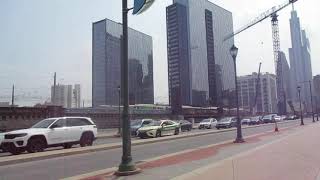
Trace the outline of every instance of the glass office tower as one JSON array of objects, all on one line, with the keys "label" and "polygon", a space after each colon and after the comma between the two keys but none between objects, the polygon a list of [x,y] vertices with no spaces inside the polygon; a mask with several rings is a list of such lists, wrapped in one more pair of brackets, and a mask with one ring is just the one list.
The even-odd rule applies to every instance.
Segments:
[{"label": "glass office tower", "polygon": [[[118,86],[120,86],[120,74],[121,46],[122,24],[106,19],[93,23],[93,33],[92,66],[92,97],[93,107],[101,105],[118,105],[119,101]],[[152,37],[130,28],[129,27],[128,36],[129,76],[129,104],[153,104],[154,102],[153,67],[153,52]]]},{"label": "glass office tower", "polygon": [[226,90],[231,90],[235,88],[234,79],[233,61],[230,55],[229,50],[234,42],[232,38],[226,41],[223,40],[227,35],[233,32],[233,22],[232,13],[206,0],[174,0],[173,4],[167,7],[167,37],[169,88],[169,100],[174,109],[178,110],[181,105],[206,106],[209,105],[219,106],[221,93]]}]

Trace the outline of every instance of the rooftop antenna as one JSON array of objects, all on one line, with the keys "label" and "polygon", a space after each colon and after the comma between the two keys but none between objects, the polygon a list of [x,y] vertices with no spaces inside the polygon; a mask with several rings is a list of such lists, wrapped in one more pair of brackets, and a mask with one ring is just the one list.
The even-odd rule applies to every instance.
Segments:
[{"label": "rooftop antenna", "polygon": [[292,3],[292,10],[294,11],[295,10],[294,7],[294,3]]}]

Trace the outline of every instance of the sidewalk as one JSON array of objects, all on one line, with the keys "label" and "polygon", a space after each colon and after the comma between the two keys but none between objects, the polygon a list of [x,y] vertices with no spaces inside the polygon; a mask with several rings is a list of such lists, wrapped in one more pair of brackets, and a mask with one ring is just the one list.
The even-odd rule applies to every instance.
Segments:
[{"label": "sidewalk", "polygon": [[320,147],[319,137],[320,139],[320,125],[318,122],[317,124],[308,126],[301,130],[298,130],[294,133],[288,136],[283,137],[275,141],[270,142],[246,152],[237,155],[229,158],[217,163],[210,164],[188,173],[174,178],[176,180],[189,180],[197,178],[200,178],[204,180],[209,179],[234,180],[285,180],[319,180],[320,178],[319,171],[320,173],[320,155],[317,151]]},{"label": "sidewalk", "polygon": [[316,153],[320,146],[320,123],[315,123],[303,127],[297,126],[293,128],[284,129],[280,129],[280,133],[270,132],[248,137],[246,137],[246,143],[240,144],[234,144],[231,142],[225,142],[215,145],[210,145],[173,154],[164,156],[138,163],[138,167],[142,169],[142,173],[133,176],[123,177],[115,177],[112,172],[92,176],[88,178],[81,178],[88,180],[117,179],[126,180],[137,180],[160,179],[191,180],[199,178],[204,179],[235,180],[284,180],[288,179],[293,180],[318,180],[320,168],[320,153]]}]

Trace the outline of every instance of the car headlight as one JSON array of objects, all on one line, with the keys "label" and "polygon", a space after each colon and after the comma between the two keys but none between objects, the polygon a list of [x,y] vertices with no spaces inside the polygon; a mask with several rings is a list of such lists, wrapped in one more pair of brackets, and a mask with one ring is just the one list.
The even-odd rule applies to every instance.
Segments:
[{"label": "car headlight", "polygon": [[13,139],[19,137],[23,137],[27,135],[27,133],[21,133],[17,134],[5,134],[5,139]]}]

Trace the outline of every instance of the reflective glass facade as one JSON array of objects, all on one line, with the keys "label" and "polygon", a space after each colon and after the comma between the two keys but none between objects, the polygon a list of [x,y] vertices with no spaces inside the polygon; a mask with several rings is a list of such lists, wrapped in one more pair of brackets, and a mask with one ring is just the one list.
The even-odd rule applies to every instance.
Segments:
[{"label": "reflective glass facade", "polygon": [[[118,86],[120,86],[120,75],[121,43],[122,25],[110,20],[107,19],[93,23],[93,36],[92,79],[93,106],[95,107],[101,105],[118,105],[119,101],[119,97]],[[129,28],[128,35],[129,36],[128,40],[129,72],[129,104],[154,104],[153,65],[152,37],[137,31]]]},{"label": "reflective glass facade", "polygon": [[186,30],[188,26],[187,25],[187,11],[185,6],[178,4],[173,4],[167,8],[167,46],[168,58],[169,96],[169,103],[174,106],[173,111],[181,111],[181,105],[191,105],[191,88],[189,67],[190,61],[189,57],[188,38],[188,34]]},{"label": "reflective glass facade", "polygon": [[[229,50],[233,43],[233,38],[223,42],[225,36],[233,32],[233,24],[232,13],[206,0],[174,0],[173,4],[167,8],[168,63],[170,71],[170,65],[174,55],[176,56],[175,59],[183,59],[179,62],[189,63],[182,67],[188,67],[189,74],[179,79],[180,84],[187,80],[190,86],[185,86],[190,96],[188,103],[185,103],[186,96],[175,97],[171,97],[174,93],[170,93],[170,100],[180,100],[180,103],[170,102],[172,104],[183,104],[196,106],[215,105],[219,105],[219,96],[224,90],[235,89],[234,79],[233,60],[229,53]],[[169,75],[169,92],[173,91],[177,91],[170,85],[173,80],[172,72],[175,68],[171,68]],[[174,50],[178,53],[173,55],[173,50],[170,50],[173,46],[178,48]],[[176,70],[175,73],[182,71]],[[172,32],[174,28],[175,33]],[[181,92],[181,89],[177,92]]]}]

